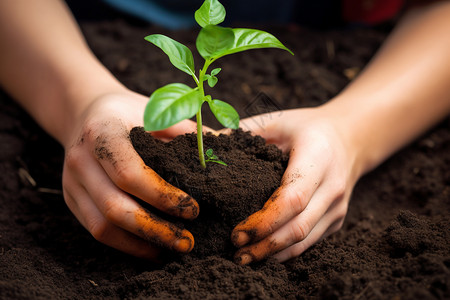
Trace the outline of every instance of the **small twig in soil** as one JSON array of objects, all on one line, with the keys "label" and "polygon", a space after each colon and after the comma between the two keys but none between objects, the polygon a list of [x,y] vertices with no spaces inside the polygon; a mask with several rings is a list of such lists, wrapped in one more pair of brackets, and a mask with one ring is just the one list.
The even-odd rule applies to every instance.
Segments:
[{"label": "small twig in soil", "polygon": [[36,182],[32,176],[31,176],[27,170],[23,168],[19,168],[18,173],[18,174],[22,181],[27,182],[31,185],[31,186],[36,187]]},{"label": "small twig in soil", "polygon": [[38,192],[52,194],[61,195],[63,194],[61,190],[54,189],[48,188],[38,188],[37,190]]},{"label": "small twig in soil", "polygon": [[88,280],[93,286],[98,287],[98,284],[96,283],[92,280],[88,279]]}]

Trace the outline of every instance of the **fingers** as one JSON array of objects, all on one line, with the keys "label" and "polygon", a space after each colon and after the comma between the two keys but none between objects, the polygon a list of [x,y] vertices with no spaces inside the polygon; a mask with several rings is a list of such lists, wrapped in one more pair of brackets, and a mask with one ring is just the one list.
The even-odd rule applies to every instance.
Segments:
[{"label": "fingers", "polygon": [[[72,194],[77,196],[75,205],[68,201],[68,205],[81,222],[91,233],[98,240],[113,247],[137,256],[142,256],[142,250],[136,249],[146,243],[147,247],[142,248],[148,250],[151,256],[155,255],[157,247],[162,247],[179,252],[186,253],[192,250],[194,243],[193,235],[185,230],[181,229],[145,210],[126,193],[122,191],[114,185],[92,157],[93,163],[88,160],[82,164],[83,169],[75,180],[84,179],[84,187],[70,182],[70,176],[66,176],[66,186],[71,186],[72,192],[67,191],[68,199],[73,199]],[[128,245],[127,241],[133,244]],[[122,242],[118,239],[122,237]]]},{"label": "fingers", "polygon": [[235,256],[235,260],[241,264],[246,264],[255,261],[261,260],[278,252],[280,252],[276,258],[285,260],[301,253],[321,238],[330,226],[336,219],[343,220],[346,210],[344,211],[342,207],[342,199],[329,199],[329,190],[326,186],[318,189],[310,201],[309,205],[299,214],[273,233],[256,243],[243,248],[238,251]]},{"label": "fingers", "polygon": [[65,191],[64,195],[67,205],[83,226],[93,235],[95,239],[111,247],[134,256],[154,261],[158,261],[161,249],[138,237],[108,222],[103,216],[94,204],[90,201],[86,201],[88,198],[85,192],[82,196],[78,191],[77,196],[77,201],[80,201],[82,205],[78,205],[71,193]]},{"label": "fingers", "polygon": [[340,216],[338,212],[325,215],[313,229],[309,235],[303,240],[273,255],[274,258],[281,262],[286,261],[301,254],[313,245],[325,238],[331,234],[337,231],[341,228],[344,221],[344,216]]},{"label": "fingers", "polygon": [[298,159],[302,155],[297,155],[294,151],[291,155],[290,161],[282,180],[281,186],[273,194],[261,210],[255,213],[239,224],[233,230],[231,239],[235,246],[240,247],[250,243],[254,243],[271,234],[284,225],[290,220],[302,212],[307,206],[312,196],[322,181],[322,177],[323,171],[321,166],[310,165],[306,165]]},{"label": "fingers", "polygon": [[[159,210],[171,215],[188,219],[195,219],[200,211],[197,202],[186,193],[169,184],[165,181],[154,171],[144,164],[142,160],[135,151],[129,139],[128,131],[124,125],[120,124],[108,124],[109,128],[102,130],[101,129],[88,132],[89,147],[104,170],[117,187],[124,191],[137,197],[150,204]],[[76,153],[74,158],[69,157],[66,159],[72,168],[80,168]]]},{"label": "fingers", "polygon": [[170,140],[174,138],[179,135],[184,135],[182,134],[196,132],[197,128],[197,127],[196,123],[190,120],[184,120],[166,129],[158,131],[153,131],[152,134],[155,137],[164,140]]},{"label": "fingers", "polygon": [[[174,138],[179,135],[183,135],[187,133],[192,133],[197,131],[197,123],[190,120],[184,120],[166,129],[159,131],[152,131],[153,136],[164,141],[168,141]],[[204,133],[209,132],[215,135],[220,133],[211,128],[206,126],[202,126]]]}]

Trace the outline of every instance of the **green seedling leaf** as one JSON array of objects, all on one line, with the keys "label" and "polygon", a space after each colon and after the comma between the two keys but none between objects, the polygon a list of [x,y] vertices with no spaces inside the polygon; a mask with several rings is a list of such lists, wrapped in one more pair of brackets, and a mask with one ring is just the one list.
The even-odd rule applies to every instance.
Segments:
[{"label": "green seedling leaf", "polygon": [[216,25],[224,21],[226,13],[224,6],[217,0],[206,0],[202,5],[195,13],[195,19],[200,26],[204,27],[208,25]]},{"label": "green seedling leaf", "polygon": [[214,76],[218,74],[221,70],[221,68],[216,68],[211,71],[211,75]]},{"label": "green seedling leaf", "polygon": [[193,55],[191,51],[184,45],[166,36],[159,34],[153,34],[146,37],[144,39],[152,43],[158,47],[165,52],[168,56],[171,62],[175,67],[188,74],[195,76],[195,69]]},{"label": "green seedling leaf", "polygon": [[215,76],[209,76],[208,81],[208,85],[212,88],[217,84],[218,80],[219,79]]},{"label": "green seedling leaf", "polygon": [[209,148],[205,153],[207,158],[206,159],[205,161],[208,162],[212,162],[217,163],[222,165],[227,166],[227,164],[221,160],[213,153],[213,149]]},{"label": "green seedling leaf", "polygon": [[200,109],[203,102],[203,97],[197,89],[193,89],[186,85],[179,83],[172,83],[158,89],[151,95],[144,112],[144,126],[145,130],[152,131],[162,130],[171,126],[185,119],[188,119],[194,116]]},{"label": "green seedling leaf", "polygon": [[215,162],[216,164],[225,165],[223,166],[228,166],[227,164],[220,160],[212,159],[211,160],[207,160],[207,162]]},{"label": "green seedling leaf", "polygon": [[252,49],[267,48],[277,48],[285,50],[294,55],[293,52],[286,47],[275,37],[269,33],[259,30],[243,28],[239,28],[235,29],[231,29],[234,35],[234,43],[229,47],[219,52],[214,52],[214,58],[218,58],[227,55],[243,51]]},{"label": "green seedling leaf", "polygon": [[211,58],[215,58],[218,54],[223,53],[230,49],[230,47],[233,47],[234,41],[234,34],[232,29],[218,26],[214,25],[208,25],[201,29],[196,41],[196,46],[198,51],[202,57],[206,60]]},{"label": "green seedling leaf", "polygon": [[239,127],[239,116],[235,109],[229,104],[223,101],[215,99],[216,100],[208,101],[208,103],[210,108],[217,120],[225,127],[234,129],[238,129]]}]

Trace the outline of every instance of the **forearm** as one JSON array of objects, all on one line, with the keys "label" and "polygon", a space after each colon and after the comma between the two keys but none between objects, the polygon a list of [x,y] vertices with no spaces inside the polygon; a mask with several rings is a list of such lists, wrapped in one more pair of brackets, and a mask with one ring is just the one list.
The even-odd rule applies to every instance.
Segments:
[{"label": "forearm", "polygon": [[341,93],[324,107],[331,114],[338,119],[337,126],[347,141],[355,150],[358,166],[356,172],[359,176],[375,167],[392,154],[448,115],[450,111],[450,33],[450,3],[446,2],[417,16],[409,17],[396,29],[361,75]]},{"label": "forearm", "polygon": [[15,0],[15,1],[0,1],[0,58],[0,85],[24,107],[47,132],[64,144],[67,134],[78,117],[92,100],[109,91],[115,91],[123,89],[122,85],[101,65],[88,48],[76,24],[64,3],[58,0]]}]

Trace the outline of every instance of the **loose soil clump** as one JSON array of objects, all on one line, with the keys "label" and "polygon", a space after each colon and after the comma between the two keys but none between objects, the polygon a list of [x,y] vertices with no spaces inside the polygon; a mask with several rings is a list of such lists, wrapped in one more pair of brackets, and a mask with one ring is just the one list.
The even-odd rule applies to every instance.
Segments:
[{"label": "loose soil clump", "polygon": [[222,134],[218,136],[210,134],[204,136],[204,144],[206,149],[214,149],[214,153],[228,166],[210,162],[204,170],[198,162],[197,138],[195,133],[176,137],[173,141],[165,143],[153,137],[141,128],[134,128],[130,134],[130,138],[136,150],[143,159],[145,163],[158,173],[165,180],[186,192],[199,202],[200,208],[200,215],[195,221],[186,223],[186,228],[193,233],[196,245],[191,255],[200,258],[210,255],[218,255],[231,260],[236,249],[231,245],[230,236],[233,228],[251,214],[259,210],[279,185],[287,163],[287,157],[274,145],[267,145],[264,139],[241,130],[234,131],[229,135]]}]

